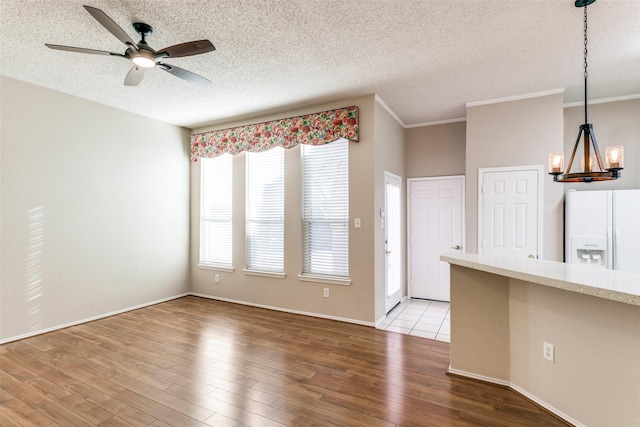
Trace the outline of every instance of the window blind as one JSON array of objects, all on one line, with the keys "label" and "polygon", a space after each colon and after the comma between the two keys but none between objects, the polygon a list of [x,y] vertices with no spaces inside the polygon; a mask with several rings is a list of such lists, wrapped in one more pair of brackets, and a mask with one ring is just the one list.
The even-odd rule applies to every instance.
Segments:
[{"label": "window blind", "polygon": [[348,170],[349,154],[349,141],[344,138],[332,143],[318,146],[306,145],[301,146],[302,192],[302,215],[303,237],[302,273],[307,274],[349,277],[349,174]]},{"label": "window blind", "polygon": [[203,158],[201,164],[201,196],[200,219],[200,264],[204,266],[232,268],[232,155],[225,154],[212,158]]},{"label": "window blind", "polygon": [[284,148],[276,147],[268,151],[256,153],[248,152],[246,159],[247,164],[246,181],[246,224],[247,270],[284,273]]}]

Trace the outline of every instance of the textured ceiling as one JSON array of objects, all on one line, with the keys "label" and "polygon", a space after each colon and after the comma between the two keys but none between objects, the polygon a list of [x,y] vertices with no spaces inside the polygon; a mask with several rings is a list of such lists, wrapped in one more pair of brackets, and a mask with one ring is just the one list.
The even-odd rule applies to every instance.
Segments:
[{"label": "textured ceiling", "polygon": [[[376,93],[407,126],[465,118],[465,103],[565,88],[565,103],[583,101],[582,42],[583,10],[575,7],[572,0],[214,0],[165,1],[161,0],[0,0],[0,74],[189,128],[349,97]],[[589,99],[624,97],[640,94],[640,0],[599,0],[589,7]],[[213,83],[205,89],[158,70],[150,70],[138,87],[125,87],[122,82],[132,64],[122,58],[47,50],[44,42],[124,53],[126,47],[84,10],[83,3],[101,9],[137,41],[131,22],[142,21],[155,27],[147,42],[156,49],[192,40],[211,39],[217,50],[211,53],[166,61],[208,78]]]}]

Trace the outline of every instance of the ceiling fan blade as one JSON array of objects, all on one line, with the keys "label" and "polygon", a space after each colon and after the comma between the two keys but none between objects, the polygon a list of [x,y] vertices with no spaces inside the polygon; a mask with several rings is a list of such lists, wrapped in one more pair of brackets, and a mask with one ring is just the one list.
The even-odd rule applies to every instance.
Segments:
[{"label": "ceiling fan blade", "polygon": [[164,48],[158,51],[156,55],[163,56],[167,56],[172,58],[177,57],[182,57],[196,55],[214,51],[215,48],[209,40],[199,40],[184,43]]},{"label": "ceiling fan blade", "polygon": [[124,55],[117,53],[107,51],[91,49],[83,48],[68,46],[51,44],[45,43],[45,47],[46,46],[51,49],[65,51],[80,53],[102,55],[115,56],[119,56],[124,57]]},{"label": "ceiling fan blade", "polygon": [[175,76],[192,83],[197,84],[201,86],[207,86],[212,82],[207,79],[194,73],[184,69],[171,65],[164,63],[156,65],[157,67]]},{"label": "ceiling fan blade", "polygon": [[136,66],[133,66],[127,74],[124,83],[127,86],[136,86],[140,83],[143,78],[145,73],[144,68]]},{"label": "ceiling fan blade", "polygon": [[138,50],[137,46],[134,40],[116,23],[106,14],[102,10],[89,6],[84,5],[83,7],[102,25],[117,38],[121,41],[126,45]]}]

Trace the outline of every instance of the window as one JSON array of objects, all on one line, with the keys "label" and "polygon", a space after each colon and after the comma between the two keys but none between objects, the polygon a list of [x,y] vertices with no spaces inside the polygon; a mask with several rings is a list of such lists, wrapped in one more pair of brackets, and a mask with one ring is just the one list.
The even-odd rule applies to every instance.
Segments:
[{"label": "window", "polygon": [[265,152],[253,153],[247,152],[246,193],[246,222],[247,270],[252,271],[280,273],[284,273],[284,148],[277,147]]},{"label": "window", "polygon": [[200,219],[200,266],[209,267],[228,269],[232,269],[232,155],[225,154],[212,158],[201,158],[201,196]]},{"label": "window", "polygon": [[302,236],[303,240],[302,275],[312,275],[349,277],[349,194],[348,190],[349,178],[348,168],[349,142],[345,138],[332,143],[319,146],[305,145],[301,146],[302,190]]}]

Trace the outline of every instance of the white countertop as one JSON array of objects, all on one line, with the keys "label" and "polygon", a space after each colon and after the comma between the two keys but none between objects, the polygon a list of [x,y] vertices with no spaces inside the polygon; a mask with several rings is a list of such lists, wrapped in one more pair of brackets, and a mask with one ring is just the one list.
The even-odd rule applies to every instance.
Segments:
[{"label": "white countertop", "polygon": [[600,267],[539,260],[501,257],[485,255],[453,253],[444,253],[439,258],[443,261],[452,264],[538,284],[625,303],[640,306],[640,274],[636,273],[611,270]]}]

